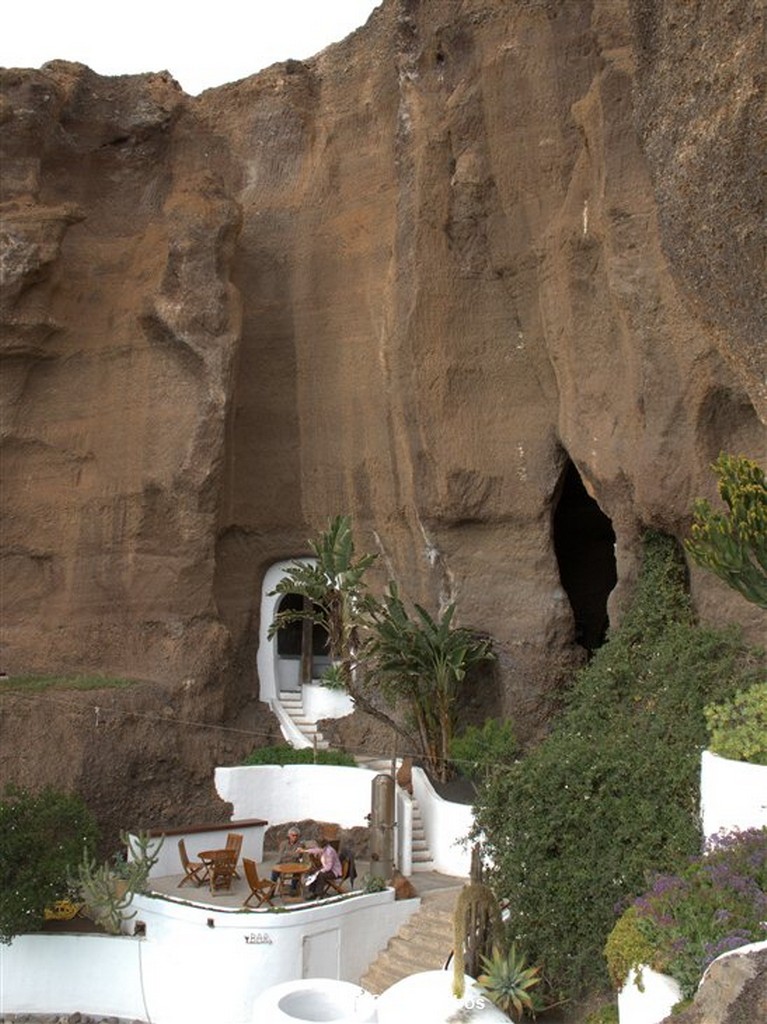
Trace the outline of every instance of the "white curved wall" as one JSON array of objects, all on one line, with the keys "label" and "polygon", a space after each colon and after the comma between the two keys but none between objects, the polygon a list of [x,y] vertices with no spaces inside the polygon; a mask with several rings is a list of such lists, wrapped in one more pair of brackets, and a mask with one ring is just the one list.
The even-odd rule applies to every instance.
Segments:
[{"label": "white curved wall", "polygon": [[658,1024],[670,1014],[672,1006],[681,1000],[681,989],[674,979],[643,966],[641,970],[643,991],[636,985],[636,973],[633,968],[626,983],[618,995],[618,1004],[620,1024]]},{"label": "white curved wall", "polygon": [[34,935],[17,938],[9,946],[0,944],[0,1010],[4,1013],[81,1013],[151,1021],[155,1024],[186,1024],[207,1021],[223,1024],[251,1024],[255,999],[271,985],[307,976],[313,952],[333,952],[322,959],[329,976],[356,983],[380,950],[420,905],[420,900],[395,901],[393,889],[323,905],[279,912],[199,907],[180,900],[137,895],[132,903],[147,930],[145,939],[132,936]]},{"label": "white curved wall", "polygon": [[767,766],[729,760],[706,750],[701,755],[701,813],[704,838],[721,831],[743,830],[767,826]]},{"label": "white curved wall", "polygon": [[472,806],[446,801],[436,793],[423,770],[416,767],[412,773],[414,795],[419,804],[429,847],[434,859],[429,869],[457,876],[469,876],[471,863],[471,844],[462,841],[468,836],[474,822]]}]

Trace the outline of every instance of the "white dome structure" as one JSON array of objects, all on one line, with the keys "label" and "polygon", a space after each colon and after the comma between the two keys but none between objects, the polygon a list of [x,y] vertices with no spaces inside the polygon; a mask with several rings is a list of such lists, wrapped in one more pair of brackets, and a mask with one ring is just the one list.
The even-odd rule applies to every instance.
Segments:
[{"label": "white dome structure", "polygon": [[492,1003],[484,992],[470,976],[465,976],[465,990],[462,999],[457,999],[452,993],[453,971],[435,970],[411,975],[395,983],[377,998],[377,1024],[400,1024],[404,1021],[416,1021],[420,1024],[441,1024],[458,1019],[464,1024],[507,1024],[510,1018]]}]

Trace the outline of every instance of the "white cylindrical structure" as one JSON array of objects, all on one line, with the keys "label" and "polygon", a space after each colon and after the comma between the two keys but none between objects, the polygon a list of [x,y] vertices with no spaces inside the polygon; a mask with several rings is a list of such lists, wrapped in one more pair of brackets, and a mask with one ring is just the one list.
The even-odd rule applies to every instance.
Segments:
[{"label": "white cylindrical structure", "polygon": [[376,1001],[374,996],[359,986],[348,982],[325,978],[311,978],[282,983],[265,990],[254,1003],[252,1018],[253,1024],[311,1024],[322,1022],[326,1024],[369,1024],[376,1021]]}]

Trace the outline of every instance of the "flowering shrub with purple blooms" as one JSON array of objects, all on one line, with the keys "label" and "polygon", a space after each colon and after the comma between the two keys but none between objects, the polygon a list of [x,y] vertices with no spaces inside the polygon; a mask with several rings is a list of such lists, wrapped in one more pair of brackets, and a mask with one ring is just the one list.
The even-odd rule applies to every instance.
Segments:
[{"label": "flowering shrub with purple blooms", "polygon": [[693,996],[705,968],[720,954],[747,944],[767,938],[767,827],[712,836],[707,842],[704,855],[691,860],[687,867],[677,875],[655,875],[651,889],[634,902],[636,927],[656,951],[655,963],[680,984],[685,999]]}]

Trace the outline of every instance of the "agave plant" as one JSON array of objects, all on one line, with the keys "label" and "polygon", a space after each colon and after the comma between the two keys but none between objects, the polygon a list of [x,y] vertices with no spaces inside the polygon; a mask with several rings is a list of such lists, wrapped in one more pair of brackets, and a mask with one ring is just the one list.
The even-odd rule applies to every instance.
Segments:
[{"label": "agave plant", "polygon": [[525,1011],[533,1014],[538,1007],[534,995],[529,991],[541,980],[539,976],[540,967],[528,967],[524,956],[517,952],[516,945],[514,943],[506,954],[496,946],[491,957],[482,957],[484,972],[476,980],[486,993],[489,999],[510,1016],[512,1010],[521,1016]]}]

